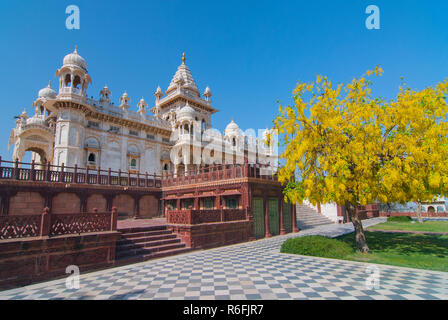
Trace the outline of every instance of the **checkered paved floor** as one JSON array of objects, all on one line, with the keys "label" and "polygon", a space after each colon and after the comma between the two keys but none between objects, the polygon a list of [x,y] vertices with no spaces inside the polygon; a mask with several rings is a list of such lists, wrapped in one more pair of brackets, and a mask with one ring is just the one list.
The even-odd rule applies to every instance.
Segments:
[{"label": "checkered paved floor", "polygon": [[[448,273],[418,270],[329,259],[284,254],[280,254],[279,250],[282,242],[295,234],[271,238],[242,244],[185,254],[87,274],[81,276],[79,289],[66,289],[65,280],[57,280],[6,291],[0,292],[0,299],[196,299],[429,299],[448,299]],[[299,232],[301,235],[318,234],[334,236],[352,231],[351,225],[327,225]],[[366,278],[370,275],[366,271],[367,266],[378,266],[380,273],[379,289],[369,289],[366,285]],[[364,223],[371,225],[385,220],[377,217]]]}]

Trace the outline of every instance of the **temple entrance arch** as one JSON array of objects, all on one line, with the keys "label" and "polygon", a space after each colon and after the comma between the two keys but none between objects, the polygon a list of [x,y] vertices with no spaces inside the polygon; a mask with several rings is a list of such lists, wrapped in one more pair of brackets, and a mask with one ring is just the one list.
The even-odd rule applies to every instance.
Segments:
[{"label": "temple entrance arch", "polygon": [[27,152],[31,152],[31,160],[35,160],[35,162],[44,165],[49,162],[53,162],[54,146],[54,138],[53,129],[46,125],[47,123],[41,119],[32,117],[34,118],[23,120],[17,124],[17,127],[12,130],[9,141],[9,147],[14,144],[13,157],[13,161],[17,160],[21,163]]},{"label": "temple entrance arch", "polygon": [[38,169],[44,169],[48,162],[47,157],[45,150],[42,149],[38,147],[31,147],[25,150],[25,157],[27,152],[31,152],[31,161],[33,161],[41,167],[41,168]]}]

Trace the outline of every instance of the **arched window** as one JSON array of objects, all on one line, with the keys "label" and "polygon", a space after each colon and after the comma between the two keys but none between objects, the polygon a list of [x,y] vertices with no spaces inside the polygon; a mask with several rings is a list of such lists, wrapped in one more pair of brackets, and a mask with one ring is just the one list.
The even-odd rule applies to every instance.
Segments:
[{"label": "arched window", "polygon": [[79,86],[81,82],[81,80],[79,76],[75,76],[73,83],[73,87],[77,89],[79,89]]},{"label": "arched window", "polygon": [[88,157],[88,161],[91,162],[95,162],[96,160],[95,154],[94,153],[90,153]]},{"label": "arched window", "polygon": [[135,158],[132,158],[130,162],[130,166],[135,168],[137,164],[137,162]]},{"label": "arched window", "polygon": [[66,74],[65,79],[65,86],[68,87],[70,85],[71,81],[71,76],[70,74]]},{"label": "arched window", "polygon": [[232,140],[232,145],[235,146],[236,146],[236,140],[235,136]]},{"label": "arched window", "polygon": [[163,170],[168,171],[169,170],[168,165],[166,162],[163,167]]},{"label": "arched window", "polygon": [[202,131],[205,131],[205,121],[203,118],[202,123]]}]

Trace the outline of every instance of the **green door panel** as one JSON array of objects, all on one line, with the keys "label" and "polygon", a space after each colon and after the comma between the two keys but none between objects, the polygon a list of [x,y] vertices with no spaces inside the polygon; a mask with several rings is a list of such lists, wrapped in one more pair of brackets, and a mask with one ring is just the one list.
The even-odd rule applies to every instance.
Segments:
[{"label": "green door panel", "polygon": [[278,203],[278,199],[276,198],[269,198],[268,202],[269,216],[269,227],[271,235],[278,235],[279,233],[279,220]]},{"label": "green door panel", "polygon": [[253,206],[254,226],[254,237],[258,239],[259,238],[263,238],[265,234],[264,224],[263,203],[263,199],[261,198],[254,197],[253,200]]}]

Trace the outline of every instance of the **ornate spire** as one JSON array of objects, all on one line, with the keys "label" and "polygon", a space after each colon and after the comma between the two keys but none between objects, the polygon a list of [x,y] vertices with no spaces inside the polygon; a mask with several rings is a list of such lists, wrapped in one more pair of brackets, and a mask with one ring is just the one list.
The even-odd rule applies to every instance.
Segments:
[{"label": "ornate spire", "polygon": [[183,54],[182,59],[182,63],[178,68],[170,83],[170,84],[166,92],[166,94],[168,94],[173,90],[177,89],[180,86],[189,88],[195,92],[198,97],[200,96],[200,93],[192,76],[190,71],[185,63],[185,54]]},{"label": "ornate spire", "polygon": [[147,104],[144,99],[143,96],[142,98],[137,105],[138,107],[138,111],[136,111],[142,115],[146,113],[147,112],[146,110]]},{"label": "ornate spire", "polygon": [[75,48],[74,53],[78,53],[77,50],[77,45],[75,45]]}]

